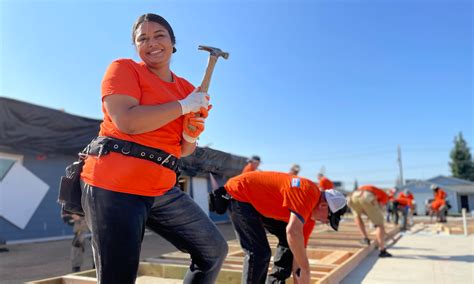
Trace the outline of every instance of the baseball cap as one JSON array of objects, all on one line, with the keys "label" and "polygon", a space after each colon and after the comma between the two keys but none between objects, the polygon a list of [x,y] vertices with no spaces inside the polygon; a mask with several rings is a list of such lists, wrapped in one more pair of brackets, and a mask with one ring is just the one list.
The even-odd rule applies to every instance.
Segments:
[{"label": "baseball cap", "polygon": [[328,204],[329,209],[328,216],[329,223],[332,228],[336,231],[338,230],[339,223],[343,214],[347,211],[347,207],[346,200],[345,196],[340,192],[333,189],[324,191],[326,201]]}]

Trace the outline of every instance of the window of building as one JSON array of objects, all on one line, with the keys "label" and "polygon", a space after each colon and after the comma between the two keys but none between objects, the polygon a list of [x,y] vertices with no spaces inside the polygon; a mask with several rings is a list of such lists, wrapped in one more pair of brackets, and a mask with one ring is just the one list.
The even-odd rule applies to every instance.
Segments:
[{"label": "window of building", "polygon": [[23,157],[19,155],[15,155],[11,154],[3,153],[0,152],[0,182],[2,181],[13,165],[17,162],[23,163],[22,162]]}]

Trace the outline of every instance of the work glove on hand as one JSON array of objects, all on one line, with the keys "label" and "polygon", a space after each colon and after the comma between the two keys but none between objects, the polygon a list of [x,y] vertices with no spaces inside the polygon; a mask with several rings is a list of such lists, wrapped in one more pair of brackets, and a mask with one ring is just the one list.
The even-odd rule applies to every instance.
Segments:
[{"label": "work glove on hand", "polygon": [[199,88],[197,88],[185,98],[181,100],[178,100],[181,106],[182,110],[182,114],[185,115],[192,112],[199,112],[201,108],[203,108],[207,109],[209,105],[209,97],[210,96],[205,93],[199,91]]},{"label": "work glove on hand", "polygon": [[[200,111],[196,113],[189,113],[184,116],[183,127],[183,138],[185,134],[187,139],[184,139],[190,143],[194,143],[197,138],[204,130],[204,119],[203,121],[194,119],[192,118],[199,118],[206,119],[208,116],[209,111],[212,109],[212,105],[209,105],[207,109],[203,107],[201,107]],[[194,142],[189,142],[192,141]]]},{"label": "work glove on hand", "polygon": [[200,134],[204,131],[205,127],[205,118],[203,117],[197,117],[196,118],[195,113],[189,113],[184,116],[183,127],[183,134],[182,132],[183,137],[187,142],[191,143],[195,143]]},{"label": "work glove on hand", "polygon": [[[198,113],[194,113],[196,117],[201,117],[206,119],[208,116],[209,111],[212,109],[213,105],[209,104],[207,108],[207,109],[203,107],[201,107]],[[209,100],[209,97],[208,98]]]}]

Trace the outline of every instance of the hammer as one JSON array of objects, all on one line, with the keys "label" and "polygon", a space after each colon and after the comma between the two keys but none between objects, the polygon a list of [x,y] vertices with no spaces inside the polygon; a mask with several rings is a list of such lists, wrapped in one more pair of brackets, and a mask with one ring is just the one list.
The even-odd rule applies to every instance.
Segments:
[{"label": "hammer", "polygon": [[228,59],[229,55],[229,53],[227,52],[223,52],[221,49],[213,47],[200,45],[198,47],[199,50],[204,50],[210,52],[210,56],[208,62],[207,68],[203,79],[200,88],[202,92],[207,93],[209,87],[212,74],[216,63],[219,57],[223,57],[224,59]]},{"label": "hammer", "polygon": [[[200,87],[200,91],[206,93],[208,91],[212,74],[216,63],[219,57],[223,57],[224,59],[228,59],[229,55],[229,53],[227,52],[223,52],[221,49],[213,47],[207,46],[199,45],[197,50],[204,50],[210,52],[208,63],[205,74]],[[191,125],[189,125],[189,129],[190,127],[194,132],[195,128]],[[200,115],[199,113],[195,113],[196,118],[197,117],[201,116]]]}]

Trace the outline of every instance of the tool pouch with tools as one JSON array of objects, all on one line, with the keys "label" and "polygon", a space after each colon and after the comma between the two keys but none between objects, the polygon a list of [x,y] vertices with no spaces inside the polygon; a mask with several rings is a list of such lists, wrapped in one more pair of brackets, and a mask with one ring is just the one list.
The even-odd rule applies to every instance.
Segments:
[{"label": "tool pouch with tools", "polygon": [[209,210],[216,213],[220,215],[226,213],[231,197],[226,191],[224,187],[219,187],[219,188],[210,192],[208,197],[209,205]]}]

